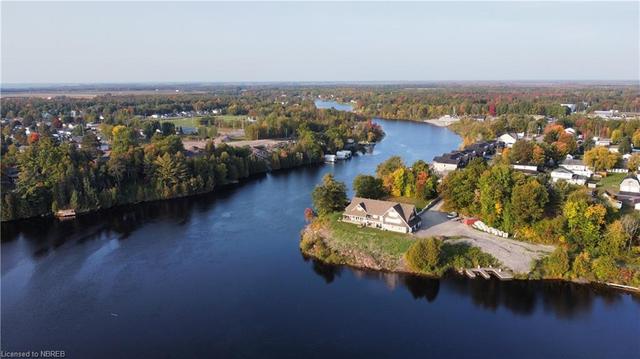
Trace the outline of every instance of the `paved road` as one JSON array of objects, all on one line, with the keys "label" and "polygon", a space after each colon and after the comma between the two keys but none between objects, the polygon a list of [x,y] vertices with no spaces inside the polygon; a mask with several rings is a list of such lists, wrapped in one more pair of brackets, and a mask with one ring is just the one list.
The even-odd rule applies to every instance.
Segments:
[{"label": "paved road", "polygon": [[420,237],[436,236],[455,237],[461,237],[454,239],[447,239],[452,243],[458,243],[463,242],[481,248],[483,251],[492,255],[506,266],[515,272],[522,273],[526,273],[530,271],[533,261],[552,252],[556,248],[553,246],[528,243],[499,237],[480,231],[456,221],[452,221],[447,218],[445,213],[438,210],[440,206],[438,205],[428,211],[426,211],[421,215],[422,221],[422,225],[420,230],[414,234]]}]

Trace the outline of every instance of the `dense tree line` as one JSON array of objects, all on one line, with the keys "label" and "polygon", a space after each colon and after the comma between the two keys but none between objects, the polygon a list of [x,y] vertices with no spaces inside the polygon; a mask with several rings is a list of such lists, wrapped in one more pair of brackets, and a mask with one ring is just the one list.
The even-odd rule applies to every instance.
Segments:
[{"label": "dense tree line", "polygon": [[130,128],[122,126],[113,128],[114,144],[112,154],[107,158],[99,156],[95,147],[83,146],[81,150],[68,143],[56,144],[51,137],[43,137],[23,152],[3,157],[3,168],[14,163],[20,170],[15,189],[3,188],[2,199],[2,219],[7,220],[51,214],[60,209],[73,208],[80,212],[112,207],[116,205],[171,198],[212,191],[215,186],[230,183],[257,173],[266,172],[269,163],[255,156],[249,148],[238,148],[225,145],[215,146],[210,142],[198,156],[187,157],[180,139],[176,135],[154,137],[150,143],[138,144]]},{"label": "dense tree line", "polygon": [[315,95],[330,96],[340,101],[355,103],[356,111],[365,115],[396,119],[418,120],[439,117],[445,115],[485,115],[489,116],[512,115],[541,115],[559,118],[568,115],[568,109],[559,104],[564,103],[575,103],[578,111],[587,111],[615,109],[621,111],[640,111],[640,101],[637,86],[631,85],[609,86],[585,85],[559,86],[548,86],[452,85],[432,84],[421,86],[402,86],[354,87],[334,89],[316,89],[311,92]]},{"label": "dense tree line", "polygon": [[490,226],[515,234],[517,239],[557,245],[559,249],[553,255],[541,262],[538,272],[545,277],[595,279],[640,285],[640,271],[636,270],[638,256],[632,248],[640,233],[640,219],[637,214],[622,215],[598,197],[593,197],[581,187],[569,185],[563,182],[552,184],[545,176],[531,177],[513,170],[507,165],[500,163],[490,166],[479,160],[473,160],[466,168],[450,173],[444,180],[439,189],[446,209],[457,211],[465,215],[479,218]]},{"label": "dense tree line", "polygon": [[436,190],[438,178],[426,162],[419,160],[414,163],[409,168],[404,164],[401,158],[397,156],[393,156],[384,162],[378,165],[376,172],[376,177],[368,175],[359,175],[354,179],[353,186],[356,196],[374,199],[380,199],[388,196],[412,198],[421,201],[423,201],[434,198],[437,194]]}]

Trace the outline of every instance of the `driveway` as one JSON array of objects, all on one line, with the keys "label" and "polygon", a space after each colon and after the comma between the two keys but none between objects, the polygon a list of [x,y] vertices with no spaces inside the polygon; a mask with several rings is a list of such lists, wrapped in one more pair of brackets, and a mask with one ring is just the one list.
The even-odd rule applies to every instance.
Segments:
[{"label": "driveway", "polygon": [[517,273],[528,273],[534,260],[536,260],[551,253],[555,248],[554,246],[529,243],[495,236],[475,229],[460,222],[449,220],[446,216],[447,214],[438,210],[440,206],[438,205],[433,208],[421,214],[422,222],[421,229],[414,234],[419,237],[439,236],[450,237],[460,237],[453,239],[447,239],[446,241],[452,243],[466,243],[478,247],[484,252],[491,254],[505,266]]}]

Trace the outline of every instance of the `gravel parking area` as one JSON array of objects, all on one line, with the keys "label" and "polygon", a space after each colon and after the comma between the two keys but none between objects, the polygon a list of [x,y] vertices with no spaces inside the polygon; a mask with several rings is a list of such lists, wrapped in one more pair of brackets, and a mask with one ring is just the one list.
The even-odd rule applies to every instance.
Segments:
[{"label": "gravel parking area", "polygon": [[440,236],[457,238],[446,240],[452,243],[458,243],[463,242],[478,247],[483,251],[492,255],[510,269],[515,272],[520,273],[529,273],[533,261],[547,255],[556,248],[553,246],[529,243],[495,236],[475,229],[460,222],[448,219],[446,213],[438,211],[439,205],[432,209],[421,214],[422,222],[421,229],[414,234],[419,237]]}]

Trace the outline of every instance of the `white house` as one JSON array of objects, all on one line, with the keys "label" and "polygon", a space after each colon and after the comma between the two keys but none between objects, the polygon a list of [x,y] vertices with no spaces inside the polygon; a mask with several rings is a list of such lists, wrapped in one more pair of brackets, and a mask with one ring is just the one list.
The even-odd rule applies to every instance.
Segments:
[{"label": "white house", "polygon": [[462,157],[457,154],[449,153],[434,157],[432,162],[433,168],[438,174],[445,175],[452,171],[464,166],[464,162]]},{"label": "white house", "polygon": [[507,148],[511,148],[515,143],[518,139],[518,135],[515,133],[505,133],[498,138],[498,140],[504,143]]},{"label": "white house", "polygon": [[634,175],[629,175],[622,181],[619,188],[621,193],[622,192],[632,193],[636,193],[640,194],[640,182],[638,178]]},{"label": "white house", "polygon": [[576,104],[572,104],[566,103],[565,104],[561,104],[561,106],[566,107],[570,110],[571,113],[576,112]]},{"label": "white house", "polygon": [[585,176],[578,175],[567,169],[562,167],[560,167],[553,170],[550,175],[553,183],[557,182],[560,180],[566,181],[568,183],[578,185],[585,185],[588,178]]},{"label": "white house", "polygon": [[402,203],[369,199],[358,197],[354,197],[343,213],[342,221],[390,231],[404,233],[408,233],[413,232],[420,228],[421,220],[417,213],[414,205]]},{"label": "white house", "polygon": [[619,111],[617,110],[608,110],[602,111],[598,110],[593,112],[594,115],[597,116],[601,117],[605,119],[609,119],[618,118],[619,116]]},{"label": "white house", "polygon": [[611,145],[611,141],[610,139],[595,137],[593,138],[595,145],[595,146],[599,146],[608,147]]},{"label": "white house", "polygon": [[583,176],[590,177],[594,174],[588,166],[584,164],[582,160],[578,159],[566,158],[559,166],[568,170],[578,175]]},{"label": "white house", "polygon": [[537,174],[539,171],[539,166],[531,164],[514,164],[510,166],[515,170],[523,172],[527,174]]}]

